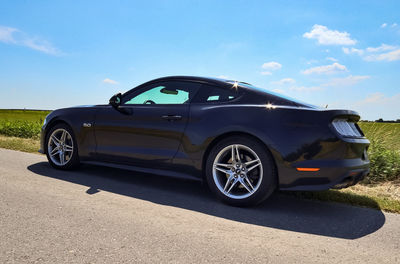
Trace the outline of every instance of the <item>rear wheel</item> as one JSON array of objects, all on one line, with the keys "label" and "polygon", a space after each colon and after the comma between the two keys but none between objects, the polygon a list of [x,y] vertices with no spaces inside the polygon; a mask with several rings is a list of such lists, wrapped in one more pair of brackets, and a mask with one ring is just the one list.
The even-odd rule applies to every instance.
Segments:
[{"label": "rear wheel", "polygon": [[64,124],[58,124],[51,128],[47,135],[46,140],[46,145],[47,149],[46,153],[49,163],[54,167],[58,169],[62,169],[66,170],[76,168],[79,164],[79,160],[77,146],[72,130],[68,125]]},{"label": "rear wheel", "polygon": [[277,184],[275,168],[271,155],[257,140],[240,136],[235,136],[220,141],[211,151],[207,159],[206,170],[207,181],[210,188],[218,198],[227,203],[236,206],[248,206],[258,204],[270,196],[275,189]]}]

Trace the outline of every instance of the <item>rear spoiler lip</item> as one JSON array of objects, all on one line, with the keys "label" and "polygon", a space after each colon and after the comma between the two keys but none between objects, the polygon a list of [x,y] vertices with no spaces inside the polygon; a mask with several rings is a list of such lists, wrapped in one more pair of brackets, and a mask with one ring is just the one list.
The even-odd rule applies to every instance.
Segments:
[{"label": "rear spoiler lip", "polygon": [[348,120],[348,121],[357,122],[360,120],[360,116],[358,112],[351,110],[324,110],[331,115],[331,121],[333,121],[335,119],[342,118]]}]

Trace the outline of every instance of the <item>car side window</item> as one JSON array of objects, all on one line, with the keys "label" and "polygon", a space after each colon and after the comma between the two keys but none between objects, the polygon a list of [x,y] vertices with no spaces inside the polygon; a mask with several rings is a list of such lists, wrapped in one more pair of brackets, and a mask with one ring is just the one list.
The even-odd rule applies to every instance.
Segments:
[{"label": "car side window", "polygon": [[205,84],[201,87],[202,91],[200,95],[196,100],[197,103],[212,103],[227,102],[233,100],[239,96],[239,94],[238,90],[234,89],[226,89],[211,85]]},{"label": "car side window", "polygon": [[199,88],[200,84],[188,82],[170,81],[172,82],[165,82],[152,84],[144,88],[137,92],[127,96],[129,98],[124,98],[123,103],[128,105],[135,104],[182,104],[189,103],[190,99],[195,95]]}]

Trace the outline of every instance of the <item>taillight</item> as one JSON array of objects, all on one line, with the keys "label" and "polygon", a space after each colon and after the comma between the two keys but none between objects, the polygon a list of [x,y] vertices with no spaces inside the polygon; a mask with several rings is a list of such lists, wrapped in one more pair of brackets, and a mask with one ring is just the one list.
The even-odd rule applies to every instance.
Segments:
[{"label": "taillight", "polygon": [[357,126],[354,122],[351,122],[345,119],[337,119],[333,120],[332,124],[335,129],[340,135],[350,137],[363,137],[363,136]]}]

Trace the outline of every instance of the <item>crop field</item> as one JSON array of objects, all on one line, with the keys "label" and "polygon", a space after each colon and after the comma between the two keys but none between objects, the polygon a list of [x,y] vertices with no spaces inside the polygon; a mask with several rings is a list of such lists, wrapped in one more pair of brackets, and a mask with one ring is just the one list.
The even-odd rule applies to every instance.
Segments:
[{"label": "crop field", "polygon": [[17,120],[22,121],[31,121],[43,123],[44,118],[52,111],[44,110],[16,110],[0,109],[0,121],[13,121]]},{"label": "crop field", "polygon": [[396,150],[400,151],[400,123],[387,123],[365,122],[359,122],[358,124],[368,139],[372,141],[372,140],[381,142],[385,147],[392,150]]},{"label": "crop field", "polygon": [[7,136],[13,136],[23,138],[38,138],[39,136],[40,130],[46,115],[50,113],[50,111],[34,110],[6,110],[0,109],[0,134]]},{"label": "crop field", "polygon": [[386,123],[364,122],[360,122],[359,124],[364,133],[371,143],[368,152],[369,158],[371,162],[371,172],[365,181],[369,183],[388,181],[395,180],[400,181],[400,123]]}]

